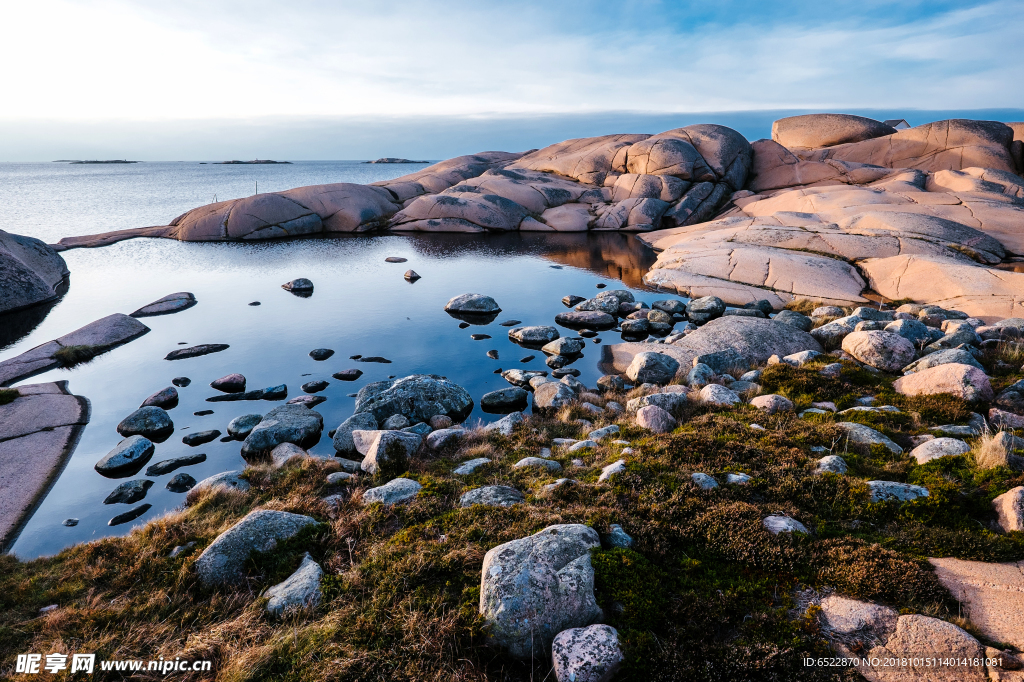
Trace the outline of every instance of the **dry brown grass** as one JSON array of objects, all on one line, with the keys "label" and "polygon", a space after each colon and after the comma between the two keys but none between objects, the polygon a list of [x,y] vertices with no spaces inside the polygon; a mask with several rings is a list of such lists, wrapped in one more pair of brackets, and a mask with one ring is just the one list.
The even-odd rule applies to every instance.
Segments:
[{"label": "dry brown grass", "polygon": [[1005,466],[1011,453],[1006,448],[999,436],[1003,431],[994,434],[989,432],[982,433],[972,448],[977,466],[982,469],[990,469],[1000,466]]}]

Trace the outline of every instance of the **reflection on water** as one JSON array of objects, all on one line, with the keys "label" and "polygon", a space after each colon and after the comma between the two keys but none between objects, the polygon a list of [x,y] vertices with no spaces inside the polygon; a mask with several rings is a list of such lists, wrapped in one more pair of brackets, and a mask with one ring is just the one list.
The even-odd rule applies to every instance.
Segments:
[{"label": "reflection on water", "polygon": [[66,280],[57,288],[58,298],[54,300],[11,313],[0,314],[0,352],[26,336],[43,321],[68,290],[70,283]]},{"label": "reflection on water", "polygon": [[[225,428],[232,418],[254,412],[265,413],[281,402],[205,402],[215,392],[208,383],[229,373],[242,372],[252,390],[287,383],[290,398],[300,394],[299,385],[321,379],[330,383],[320,394],[328,400],[315,408],[325,419],[325,435],[310,451],[326,456],[334,453],[326,433],[353,413],[353,394],[369,382],[417,373],[438,373],[467,388],[477,404],[468,421],[495,419],[479,410],[479,399],[487,392],[509,386],[494,370],[514,368],[545,370],[544,354],[514,345],[499,322],[514,318],[524,325],[551,325],[565,295],[594,296],[599,283],[629,289],[647,304],[666,296],[616,282],[621,272],[637,283],[650,259],[631,236],[614,234],[514,235],[386,235],[257,243],[190,243],[150,239],[134,240],[99,249],[70,250],[63,254],[73,275],[73,287],[35,329],[0,352],[1,361],[114,312],[127,313],[174,291],[193,291],[199,304],[177,314],[143,319],[152,332],[72,370],[55,369],[21,383],[68,380],[70,390],[91,400],[91,420],[74,455],[14,545],[13,552],[25,558],[52,553],[70,544],[127,531],[181,504],[183,495],[164,488],[171,475],[157,476],[144,501],[154,507],[133,523],[111,528],[107,521],[130,507],[101,504],[118,482],[101,477],[92,466],[120,440],[115,429],[118,422],[176,377],[189,376],[192,385],[179,389],[179,405],[170,411],[176,433],[158,446],[151,462],[203,453],[206,461],[181,469],[198,479],[245,466],[238,443],[214,441],[191,449],[181,438],[194,431]],[[451,297],[470,292],[494,296],[503,311],[491,324],[463,329],[443,308]],[[187,360],[167,361],[163,357],[182,344],[229,343],[227,351]],[[596,384],[601,349],[589,338],[582,357],[572,365],[588,385]],[[311,298],[298,298],[280,287],[299,276],[312,279],[315,289]],[[338,381],[331,375],[353,367],[365,372],[356,382]],[[308,356],[313,348],[332,348],[336,355],[320,363]],[[354,355],[386,357],[392,364],[359,363],[349,358]],[[423,277],[412,284],[402,277],[410,267]],[[388,255],[408,258],[406,264],[385,263]],[[618,341],[616,333],[602,332],[604,343]],[[80,519],[76,527],[60,525],[68,516]],[[474,332],[492,337],[474,341]]]}]

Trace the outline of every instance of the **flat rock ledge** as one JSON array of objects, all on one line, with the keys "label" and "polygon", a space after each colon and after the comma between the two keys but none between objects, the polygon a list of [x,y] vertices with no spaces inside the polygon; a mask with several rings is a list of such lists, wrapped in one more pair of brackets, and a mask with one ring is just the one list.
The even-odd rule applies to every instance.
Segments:
[{"label": "flat rock ledge", "polygon": [[90,355],[98,355],[130,341],[149,332],[150,328],[137,320],[127,315],[115,313],[87,325],[64,336],[31,349],[13,358],[0,362],[0,386],[8,386],[16,382],[55,368],[62,364],[56,354],[63,349],[75,346],[88,347]]}]

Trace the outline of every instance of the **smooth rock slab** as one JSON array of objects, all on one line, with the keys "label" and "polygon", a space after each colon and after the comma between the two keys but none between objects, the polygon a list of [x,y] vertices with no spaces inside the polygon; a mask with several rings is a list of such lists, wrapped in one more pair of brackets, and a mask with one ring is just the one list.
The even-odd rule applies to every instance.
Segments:
[{"label": "smooth rock slab", "polygon": [[308,516],[273,510],[256,510],[249,513],[241,520],[214,540],[195,561],[194,566],[197,575],[202,583],[208,586],[236,583],[242,579],[242,569],[252,552],[267,552],[273,550],[279,542],[293,537],[303,529],[318,523]]},{"label": "smooth rock slab", "polygon": [[396,478],[382,486],[366,490],[362,496],[363,503],[368,504],[379,502],[386,506],[408,501],[416,496],[423,487],[418,483],[410,479],[402,478]]},{"label": "smooth rock slab", "polygon": [[117,477],[131,475],[140,470],[153,456],[155,449],[153,442],[141,435],[132,435],[118,443],[112,450],[94,465],[97,472],[108,477]]},{"label": "smooth rock slab", "polygon": [[970,447],[965,441],[957,439],[944,437],[929,440],[911,450],[910,455],[914,457],[919,464],[924,464],[930,461],[941,457],[962,455],[970,451]]},{"label": "smooth rock slab", "polygon": [[492,485],[468,491],[460,497],[460,507],[468,507],[476,504],[505,507],[524,502],[525,498],[521,492],[512,487],[499,485]]},{"label": "smooth rock slab", "polygon": [[314,608],[319,604],[321,597],[321,591],[320,587],[323,574],[321,567],[306,553],[298,569],[283,582],[268,589],[264,596],[267,597],[266,612],[270,615],[279,618],[301,610]]},{"label": "smooth rock slab", "polygon": [[618,671],[625,659],[618,638],[618,631],[607,625],[598,624],[583,628],[571,628],[563,631],[556,635],[552,644],[552,659],[556,682],[610,682]]},{"label": "smooth rock slab", "polygon": [[196,305],[197,301],[194,295],[188,292],[180,292],[168,295],[141,308],[130,314],[131,317],[137,318],[170,314],[185,310]]},{"label": "smooth rock slab", "polygon": [[548,527],[534,535],[502,544],[488,551],[484,558],[481,583],[480,612],[487,626],[489,641],[506,650],[513,657],[526,659],[549,650],[556,635],[567,629],[585,626],[600,617],[601,611],[596,603],[593,591],[594,572],[590,562],[590,550],[600,548],[600,538],[592,528],[576,524],[562,524]]},{"label": "smooth rock slab", "polygon": [[972,623],[993,641],[1004,642],[1018,649],[1024,649],[1024,569],[1024,562],[1004,563],[992,563],[976,561],[966,561],[953,558],[930,558],[930,562],[935,568],[935,575],[957,600],[965,604]]}]

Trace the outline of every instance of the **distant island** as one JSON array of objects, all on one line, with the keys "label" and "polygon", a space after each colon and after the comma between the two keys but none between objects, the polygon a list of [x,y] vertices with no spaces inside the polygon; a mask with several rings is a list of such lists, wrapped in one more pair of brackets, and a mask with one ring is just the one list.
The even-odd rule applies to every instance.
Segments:
[{"label": "distant island", "polygon": [[139,163],[139,161],[127,160],[57,160],[53,162],[62,162],[74,164],[126,164]]},{"label": "distant island", "polygon": [[428,161],[420,161],[389,157],[376,159],[378,160],[362,162],[368,164],[422,164],[431,163]]},{"label": "distant island", "polygon": [[291,164],[291,162],[285,161],[263,160],[256,159],[256,160],[247,161],[235,160],[220,162],[214,162],[219,165],[230,164]]}]

